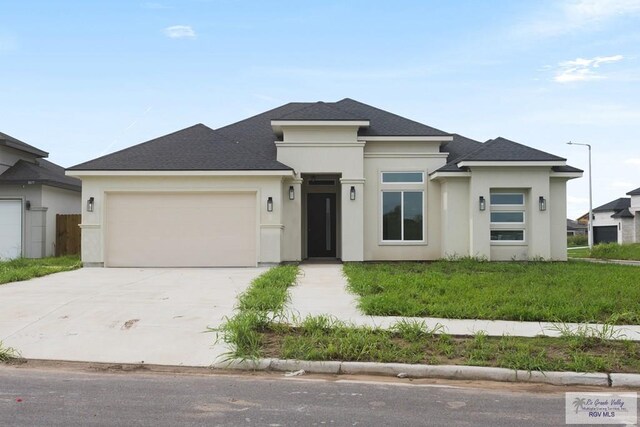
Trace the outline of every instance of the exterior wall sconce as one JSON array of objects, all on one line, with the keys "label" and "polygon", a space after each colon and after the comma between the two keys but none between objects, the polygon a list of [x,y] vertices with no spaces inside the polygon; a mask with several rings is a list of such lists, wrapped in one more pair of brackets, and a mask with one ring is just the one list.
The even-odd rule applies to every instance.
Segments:
[{"label": "exterior wall sconce", "polygon": [[267,199],[267,203],[266,205],[268,213],[273,211],[273,201],[272,197],[268,197]]},{"label": "exterior wall sconce", "polygon": [[483,196],[479,196],[479,210],[481,211],[485,211],[486,209],[486,201],[484,197]]},{"label": "exterior wall sconce", "polygon": [[542,211],[546,211],[546,199],[542,196],[540,196],[539,199],[539,210]]},{"label": "exterior wall sconce", "polygon": [[350,191],[350,200],[352,201],[356,200],[356,191],[355,186],[351,186]]},{"label": "exterior wall sconce", "polygon": [[31,208],[31,203],[28,199],[25,203],[25,208],[26,210],[30,210]]},{"label": "exterior wall sconce", "polygon": [[88,212],[93,212],[94,210],[94,197],[90,197],[87,201],[87,206],[86,208]]},{"label": "exterior wall sconce", "polygon": [[294,200],[295,198],[295,193],[294,188],[295,187],[291,186],[289,188],[289,200]]}]

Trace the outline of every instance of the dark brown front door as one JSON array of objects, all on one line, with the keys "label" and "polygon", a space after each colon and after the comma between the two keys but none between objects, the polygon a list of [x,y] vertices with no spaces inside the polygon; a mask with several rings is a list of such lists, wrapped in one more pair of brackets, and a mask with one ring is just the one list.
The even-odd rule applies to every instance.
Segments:
[{"label": "dark brown front door", "polygon": [[308,257],[336,257],[336,198],[335,194],[329,193],[311,193],[307,195],[307,229]]}]

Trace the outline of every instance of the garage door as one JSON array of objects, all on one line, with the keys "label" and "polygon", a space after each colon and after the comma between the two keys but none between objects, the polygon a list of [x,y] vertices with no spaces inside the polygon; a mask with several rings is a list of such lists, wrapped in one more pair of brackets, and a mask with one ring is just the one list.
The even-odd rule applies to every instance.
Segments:
[{"label": "garage door", "polygon": [[22,254],[22,200],[0,200],[0,259],[11,259],[20,257]]},{"label": "garage door", "polygon": [[256,193],[111,193],[106,196],[105,231],[105,265],[113,267],[198,267],[221,266],[256,266]]},{"label": "garage door", "polygon": [[593,226],[593,232],[594,244],[605,243],[617,243],[618,239],[618,226]]}]

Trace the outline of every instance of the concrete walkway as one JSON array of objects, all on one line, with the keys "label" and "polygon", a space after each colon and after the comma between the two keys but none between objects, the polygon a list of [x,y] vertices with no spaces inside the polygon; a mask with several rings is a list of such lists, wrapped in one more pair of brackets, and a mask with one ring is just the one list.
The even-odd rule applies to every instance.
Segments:
[{"label": "concrete walkway", "polygon": [[219,327],[225,316],[231,316],[239,294],[246,289],[252,279],[264,272],[265,268],[158,269],[142,268],[86,268],[78,270],[0,286],[0,340],[6,346],[16,348],[24,358],[117,363],[147,363],[167,365],[208,366],[229,349],[222,343],[214,345],[216,333],[206,333],[207,327]]},{"label": "concrete walkway", "polygon": [[[357,298],[346,291],[347,282],[342,273],[342,266],[338,264],[303,264],[297,286],[292,287],[290,291],[291,300],[288,308],[290,313],[300,318],[308,316],[327,315],[358,326],[368,326],[384,328],[388,328],[403,319],[425,322],[429,329],[441,324],[444,332],[455,335],[467,335],[482,331],[491,336],[500,336],[504,335],[530,337],[539,335],[556,336],[561,335],[557,327],[568,328],[574,331],[586,326],[572,323],[558,324],[547,322],[529,322],[462,319],[449,319],[428,317],[424,318],[412,318],[389,316],[368,316],[361,313],[357,308]],[[616,326],[614,336],[618,334],[619,338],[640,341],[640,326]],[[588,327],[602,331],[603,325],[593,324]]]}]

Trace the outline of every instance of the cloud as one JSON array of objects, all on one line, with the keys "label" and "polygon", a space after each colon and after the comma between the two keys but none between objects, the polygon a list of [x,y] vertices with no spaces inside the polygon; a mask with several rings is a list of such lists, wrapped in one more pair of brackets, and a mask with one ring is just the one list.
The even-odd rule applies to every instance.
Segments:
[{"label": "cloud", "polygon": [[636,165],[640,166],[640,158],[629,158],[624,161],[625,164]]},{"label": "cloud", "polygon": [[554,7],[546,10],[531,21],[519,26],[519,32],[537,36],[550,37],[557,36],[577,31],[594,30],[620,17],[627,17],[640,14],[640,0],[566,0],[562,2],[553,3]]},{"label": "cloud", "polygon": [[611,187],[618,188],[630,188],[634,185],[633,184],[628,182],[622,181],[615,181],[610,184]]},{"label": "cloud", "polygon": [[615,55],[613,56],[595,57],[590,59],[580,58],[570,61],[564,61],[559,63],[557,72],[553,79],[555,81],[559,83],[566,83],[580,81],[585,81],[601,79],[606,77],[596,72],[602,63],[603,64],[621,61],[624,57],[621,55]]},{"label": "cloud", "polygon": [[184,25],[175,25],[165,28],[164,31],[165,35],[170,38],[196,38],[196,34],[194,30],[190,26]]}]

